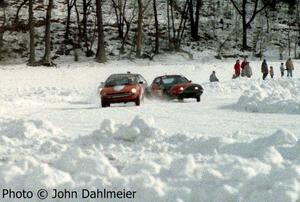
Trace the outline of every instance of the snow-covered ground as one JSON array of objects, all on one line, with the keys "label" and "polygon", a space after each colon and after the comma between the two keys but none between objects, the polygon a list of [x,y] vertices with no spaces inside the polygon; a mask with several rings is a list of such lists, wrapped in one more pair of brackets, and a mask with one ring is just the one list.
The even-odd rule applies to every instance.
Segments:
[{"label": "snow-covered ground", "polygon": [[[83,188],[87,189],[106,188],[112,190],[134,190],[138,192],[134,201],[196,201],[278,201],[282,202],[299,201],[300,195],[300,70],[300,61],[295,62],[295,79],[279,78],[279,66],[281,61],[273,61],[268,64],[273,65],[275,70],[275,79],[262,81],[260,71],[260,61],[251,62],[254,74],[252,79],[243,78],[232,80],[234,60],[219,61],[208,58],[189,60],[177,55],[175,56],[161,56],[154,61],[121,61],[98,64],[93,62],[71,63],[59,63],[59,68],[29,68],[24,65],[9,65],[0,67],[0,181],[2,186],[17,189],[71,189],[78,190]],[[176,73],[181,74],[204,87],[201,104],[189,99],[183,103],[152,100],[145,100],[140,107],[129,104],[118,104],[102,110],[97,92],[98,85],[112,73],[122,73],[128,71],[141,73],[150,84],[156,75]],[[207,83],[208,77],[212,70],[216,70],[221,83]]]}]

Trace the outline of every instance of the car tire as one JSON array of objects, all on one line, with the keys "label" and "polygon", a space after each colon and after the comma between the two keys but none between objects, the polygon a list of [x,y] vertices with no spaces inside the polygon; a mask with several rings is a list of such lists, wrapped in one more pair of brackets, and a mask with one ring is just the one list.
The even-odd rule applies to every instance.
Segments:
[{"label": "car tire", "polygon": [[198,103],[199,102],[201,101],[200,95],[197,95],[196,99]]},{"label": "car tire", "polygon": [[135,102],[136,106],[140,106],[140,98],[138,97]]},{"label": "car tire", "polygon": [[179,102],[184,102],[184,98],[183,97],[179,97],[177,98]]},{"label": "car tire", "polygon": [[102,109],[103,108],[110,107],[110,103],[105,102],[101,102]]}]

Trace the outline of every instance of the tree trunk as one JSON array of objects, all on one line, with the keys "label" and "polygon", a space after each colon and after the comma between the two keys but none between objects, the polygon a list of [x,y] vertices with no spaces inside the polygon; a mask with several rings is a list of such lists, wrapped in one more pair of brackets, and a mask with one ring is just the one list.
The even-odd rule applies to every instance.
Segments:
[{"label": "tree trunk", "polygon": [[3,34],[4,33],[0,32],[0,50],[4,44],[3,41]]},{"label": "tree trunk", "polygon": [[243,45],[242,43],[243,50],[247,50],[248,49],[247,40],[247,21],[246,17],[247,19],[246,6],[246,2],[247,4],[246,0],[243,0],[242,7],[243,12],[242,13],[242,18],[243,34]]},{"label": "tree trunk", "polygon": [[28,65],[33,66],[35,62],[35,39],[34,24],[33,7],[33,0],[29,0],[29,6],[28,10],[29,14],[29,26],[30,32],[29,30],[30,42],[30,52]]},{"label": "tree trunk", "polygon": [[143,22],[143,7],[142,0],[138,0],[138,21],[136,37],[136,57],[140,58],[141,57],[142,47],[142,32],[143,24],[142,26]]},{"label": "tree trunk", "polygon": [[83,16],[82,20],[83,28],[83,32],[82,32],[84,40],[86,40],[87,36],[87,8],[88,10],[87,0],[83,0]]},{"label": "tree trunk", "polygon": [[168,46],[169,50],[170,50],[174,49],[172,47],[171,39],[171,35],[170,20],[170,8],[169,1],[171,0],[167,0],[167,22],[168,30],[167,28],[168,34]]},{"label": "tree trunk", "polygon": [[66,29],[64,39],[65,37],[65,41],[66,43],[69,39],[70,28],[71,12],[72,7],[68,1],[67,17],[66,22]]},{"label": "tree trunk", "polygon": [[194,13],[193,4],[193,0],[189,0],[188,7],[189,9],[190,21],[191,35],[194,40],[195,34],[195,28]]},{"label": "tree trunk", "polygon": [[243,43],[242,44],[243,50],[247,50],[248,49],[247,40],[247,28],[246,19],[243,15],[243,24],[242,22],[243,30]]},{"label": "tree trunk", "polygon": [[291,55],[291,42],[290,31],[290,27],[289,25],[288,36],[288,52],[289,58]]},{"label": "tree trunk", "polygon": [[53,64],[51,60],[51,14],[53,6],[53,0],[49,0],[49,3],[47,8],[46,21],[45,38],[45,53],[43,59],[43,65],[49,66],[53,66]]},{"label": "tree trunk", "polygon": [[[1,4],[3,8],[3,17],[2,19],[3,21],[0,27],[1,28],[5,27],[6,24],[6,15],[5,6],[5,2],[2,0],[2,2],[0,2],[0,6]],[[3,36],[5,31],[5,28],[4,29],[0,31],[0,50],[4,44],[3,40]]]},{"label": "tree trunk", "polygon": [[100,63],[102,63],[106,62],[106,55],[105,51],[104,36],[103,22],[102,13],[102,0],[96,0],[97,19],[97,24],[98,40],[98,44],[96,56],[96,61]]},{"label": "tree trunk", "polygon": [[201,3],[201,0],[197,0],[196,4],[195,8],[196,6],[195,18],[194,15],[194,7],[193,0],[189,0],[188,5],[190,17],[191,34],[191,38],[192,36],[193,40],[198,41],[199,39],[198,31],[199,27],[199,19]]},{"label": "tree trunk", "polygon": [[158,54],[159,52],[159,24],[157,16],[157,11],[156,0],[153,0],[153,8],[154,12],[155,24],[155,32],[156,30],[155,37],[155,54]]},{"label": "tree trunk", "polygon": [[200,13],[200,9],[202,4],[202,0],[197,0],[196,8],[195,19],[195,30],[196,40],[199,40],[199,36],[198,31],[199,33],[199,27]]},{"label": "tree trunk", "polygon": [[250,19],[247,22],[247,18],[249,10],[252,10],[246,7],[247,3],[250,3],[246,0],[242,0],[242,9],[240,9],[234,0],[230,0],[235,8],[241,16],[242,17],[243,35],[243,40],[242,49],[245,50],[249,50],[249,48],[247,44],[247,33],[248,29],[253,21],[257,15],[259,13],[265,10],[270,4],[270,2],[266,2],[259,10],[258,7],[259,0],[256,0],[252,3],[254,3],[254,8],[251,15]]}]

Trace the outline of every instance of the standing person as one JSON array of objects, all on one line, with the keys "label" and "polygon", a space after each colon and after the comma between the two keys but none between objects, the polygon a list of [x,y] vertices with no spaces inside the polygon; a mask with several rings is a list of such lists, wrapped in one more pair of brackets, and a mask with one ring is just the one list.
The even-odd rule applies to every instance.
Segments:
[{"label": "standing person", "polygon": [[244,68],[245,70],[245,76],[248,76],[246,77],[251,78],[252,74],[252,69],[249,62],[247,62]]},{"label": "standing person", "polygon": [[294,66],[291,58],[287,58],[289,59],[286,61],[287,76],[287,77],[291,76],[289,77],[293,77],[292,72],[294,70]]},{"label": "standing person", "polygon": [[209,80],[211,81],[209,82],[219,82],[219,80],[216,76],[216,72],[214,70],[210,76]]},{"label": "standing person", "polygon": [[280,67],[281,77],[285,76],[284,75],[284,72],[285,68],[284,67],[284,63],[281,63]]},{"label": "standing person", "polygon": [[270,75],[273,80],[274,75],[274,71],[272,66],[270,66]]},{"label": "standing person", "polygon": [[261,67],[261,71],[263,75],[263,80],[265,80],[268,74],[269,70],[268,71],[268,66],[266,60],[267,59],[264,59],[262,64]]},{"label": "standing person", "polygon": [[236,77],[235,78],[240,76],[241,67],[240,62],[240,60],[237,60],[235,66],[234,64],[235,75]]},{"label": "standing person", "polygon": [[242,73],[241,71],[241,76],[244,77],[245,75],[245,71],[244,71],[247,61],[247,57],[244,57],[244,59],[241,65]]}]

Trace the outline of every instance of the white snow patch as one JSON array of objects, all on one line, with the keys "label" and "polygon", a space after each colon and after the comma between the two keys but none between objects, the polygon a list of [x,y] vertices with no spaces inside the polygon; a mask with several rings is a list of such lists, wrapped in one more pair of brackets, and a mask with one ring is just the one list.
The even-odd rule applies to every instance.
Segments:
[{"label": "white snow patch", "polygon": [[[109,120],[103,121],[99,129],[86,136],[81,136],[71,140],[64,136],[64,132],[45,120],[2,120],[0,134],[2,146],[10,149],[1,149],[0,174],[0,181],[3,186],[11,186],[21,188],[29,187],[36,189],[40,187],[50,188],[68,188],[72,189],[104,187],[110,189],[125,188],[137,191],[137,201],[205,201],[209,200],[236,201],[272,201],[276,200],[289,202],[296,201],[299,196],[300,186],[299,141],[293,133],[283,129],[276,132],[272,135],[259,137],[253,140],[241,142],[233,138],[197,137],[186,134],[168,134],[155,126],[154,118],[147,118],[135,117],[130,124],[116,124]],[[53,137],[55,135],[62,138]]]},{"label": "white snow patch", "polygon": [[279,113],[296,114],[300,114],[300,79],[279,79],[277,80],[268,80],[262,83],[252,83],[249,90],[246,90],[239,99],[237,105],[240,109],[252,112],[269,113]]}]

